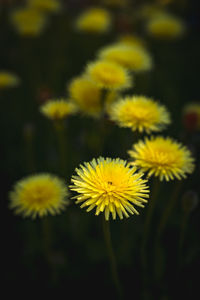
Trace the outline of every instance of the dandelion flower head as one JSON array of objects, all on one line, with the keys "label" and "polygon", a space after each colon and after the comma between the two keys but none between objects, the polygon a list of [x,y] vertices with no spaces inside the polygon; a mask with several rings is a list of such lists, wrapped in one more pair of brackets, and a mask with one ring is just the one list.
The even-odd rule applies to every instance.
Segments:
[{"label": "dandelion flower head", "polygon": [[101,157],[97,159],[94,159],[90,162],[84,163],[84,165],[80,165],[80,169],[76,169],[77,176],[73,176],[72,179],[73,184],[69,188],[78,194],[74,197],[77,204],[81,204],[80,208],[87,207],[87,213],[96,207],[95,215],[99,215],[103,211],[107,221],[111,212],[113,219],[116,219],[117,214],[121,220],[123,216],[127,217],[131,214],[138,214],[138,212],[133,205],[144,207],[144,205],[147,201],[149,191],[146,183],[147,181],[142,179],[142,173],[137,173],[135,167],[131,168],[128,167],[126,161],[119,159],[103,158]]},{"label": "dandelion flower head", "polygon": [[79,31],[83,31],[91,33],[102,33],[106,32],[110,29],[111,23],[111,17],[110,13],[106,10],[102,8],[91,8],[83,12],[78,18],[76,22],[76,27]]},{"label": "dandelion flower head", "polygon": [[100,87],[96,85],[96,84],[86,77],[82,76],[73,79],[70,83],[68,88],[69,92],[70,98],[77,106],[80,111],[87,115],[91,116],[96,117],[100,115],[102,109],[101,105],[101,101],[102,91]]},{"label": "dandelion flower head", "polygon": [[58,0],[29,0],[28,3],[29,6],[36,9],[46,12],[56,12],[60,10],[61,6],[61,2]]},{"label": "dandelion flower head", "polygon": [[86,73],[94,83],[95,83],[101,88],[115,90],[121,90],[127,88],[131,86],[131,78],[127,70],[118,64],[109,61],[103,60],[97,60],[97,61],[89,63],[86,69]]},{"label": "dandelion flower head", "polygon": [[190,151],[186,147],[181,144],[170,138],[166,138],[160,136],[148,138],[133,145],[133,149],[128,152],[130,156],[133,161],[132,163],[140,168],[143,172],[147,172],[149,177],[153,175],[157,177],[162,181],[163,180],[169,181],[170,180],[186,178],[186,174],[192,173],[194,168],[194,160]]},{"label": "dandelion flower head", "polygon": [[3,89],[9,87],[13,87],[17,86],[20,82],[19,78],[15,75],[9,72],[5,71],[0,71],[0,89]]},{"label": "dandelion flower head", "polygon": [[47,20],[46,16],[41,12],[35,9],[31,8],[21,8],[23,9],[18,9],[12,12],[11,16],[11,20],[13,24],[18,32],[19,33],[23,35],[29,35],[34,36],[40,34],[46,26]]},{"label": "dandelion flower head", "polygon": [[61,120],[69,116],[70,115],[75,113],[77,109],[74,103],[67,101],[63,99],[59,99],[61,100],[50,100],[46,103],[41,106],[40,110],[42,114],[43,114],[50,119],[55,120]]},{"label": "dandelion flower head", "polygon": [[186,28],[184,22],[177,17],[166,14],[162,14],[152,18],[148,21],[146,25],[146,29],[149,35],[153,36],[154,38],[163,39],[172,39],[180,37],[185,33]]},{"label": "dandelion flower head", "polygon": [[170,117],[166,107],[158,103],[150,98],[143,96],[128,96],[123,99],[118,100],[118,101],[113,103],[110,108],[109,113],[110,118],[114,121],[121,127],[129,127],[134,131],[138,130],[140,132],[144,132],[149,133],[153,131],[161,131],[166,125],[170,123]]},{"label": "dandelion flower head", "polygon": [[144,49],[144,47],[127,45],[120,43],[114,45],[108,46],[99,51],[99,57],[102,59],[115,62],[121,65],[126,68],[137,72],[142,71],[146,71],[152,68],[152,59],[150,55],[147,50]]},{"label": "dandelion flower head", "polygon": [[49,174],[38,174],[36,175],[32,175],[26,178],[19,180],[15,185],[13,189],[9,194],[10,198],[10,208],[14,209],[15,213],[21,215],[25,217],[30,217],[34,218],[38,216],[39,217],[43,217],[49,214],[52,215],[58,214],[63,211],[68,203],[66,197],[68,195],[68,191],[64,182],[56,176]]}]

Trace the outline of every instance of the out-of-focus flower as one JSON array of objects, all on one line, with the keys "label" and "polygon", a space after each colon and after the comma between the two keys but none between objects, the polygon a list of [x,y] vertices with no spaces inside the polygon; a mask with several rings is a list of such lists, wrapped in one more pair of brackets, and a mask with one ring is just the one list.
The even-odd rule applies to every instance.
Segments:
[{"label": "out-of-focus flower", "polygon": [[30,217],[34,218],[38,216],[39,217],[43,217],[49,214],[53,215],[58,214],[65,208],[68,203],[66,196],[68,195],[68,191],[65,184],[62,180],[55,176],[48,174],[38,174],[36,175],[32,175],[26,178],[22,179],[16,183],[13,189],[10,193],[10,208],[14,209],[15,213],[21,215],[25,217]]},{"label": "out-of-focus flower", "polygon": [[5,71],[0,71],[0,89],[4,89],[6,88],[13,87],[17,86],[20,82],[20,80],[17,76],[12,73]]},{"label": "out-of-focus flower", "polygon": [[47,19],[45,15],[41,12],[35,9],[29,8],[30,7],[26,8],[21,8],[16,10],[11,13],[11,21],[13,24],[17,32],[22,35],[26,35],[35,36],[40,34],[44,29],[46,25],[47,21]]},{"label": "out-of-focus flower", "polygon": [[46,12],[56,12],[60,10],[61,8],[61,2],[58,0],[28,0],[28,5],[32,8],[40,10]]},{"label": "out-of-focus flower", "polygon": [[80,15],[76,21],[76,28],[80,31],[82,31],[92,33],[102,33],[106,32],[110,29],[111,25],[111,17],[110,13],[106,10],[101,8],[91,8],[86,11],[85,11]]},{"label": "out-of-focus flower", "polygon": [[103,4],[113,7],[127,7],[130,2],[129,0],[102,0]]},{"label": "out-of-focus flower", "polygon": [[161,14],[150,19],[146,24],[146,30],[148,34],[155,38],[160,39],[173,39],[177,38],[182,37],[186,30],[186,27],[183,21],[177,17],[167,14]]},{"label": "out-of-focus flower", "polygon": [[147,201],[149,191],[146,183],[147,181],[142,179],[142,173],[136,173],[136,167],[130,168],[128,167],[126,161],[119,159],[103,158],[101,157],[96,160],[94,159],[90,162],[83,165],[76,169],[77,176],[72,176],[73,185],[69,188],[79,194],[74,197],[76,199],[76,203],[82,203],[81,208],[88,207],[87,212],[91,211],[94,208],[96,208],[96,216],[103,212],[105,213],[105,219],[108,220],[111,212],[113,219],[116,219],[116,213],[123,220],[123,216],[128,217],[128,213],[133,214],[139,214],[133,205],[144,207],[144,205]]},{"label": "out-of-focus flower", "polygon": [[93,81],[101,88],[115,90],[121,90],[127,88],[131,86],[131,78],[127,70],[118,64],[109,61],[103,60],[97,60],[97,61],[89,63],[86,69],[86,73],[91,79]]},{"label": "out-of-focus flower", "polygon": [[123,44],[127,46],[134,46],[141,47],[145,47],[145,41],[143,39],[136,35],[130,34],[122,34],[124,35],[120,35],[117,42],[119,44]]},{"label": "out-of-focus flower", "polygon": [[147,20],[153,18],[151,17],[156,17],[167,13],[160,5],[156,4],[143,4],[138,10],[138,12],[136,14],[137,17],[141,19]]},{"label": "out-of-focus flower", "polygon": [[40,110],[42,114],[43,114],[48,118],[52,120],[60,120],[64,119],[70,115],[74,114],[77,110],[77,108],[74,103],[67,101],[63,99],[59,99],[61,100],[49,100],[48,102],[41,106]]},{"label": "out-of-focus flower", "polygon": [[115,62],[129,69],[137,72],[142,71],[146,71],[152,68],[152,59],[149,53],[142,47],[134,46],[130,46],[122,44],[118,44],[114,45],[108,46],[99,51],[99,57],[102,59]]},{"label": "out-of-focus flower", "polygon": [[192,173],[194,168],[194,160],[190,151],[186,147],[181,144],[170,138],[165,138],[161,136],[155,137],[147,138],[143,141],[141,140],[137,143],[133,145],[133,149],[128,152],[133,161],[131,164],[138,166],[144,172],[148,171],[148,176],[153,176],[159,177],[160,181],[164,180],[168,181],[170,180],[186,178],[186,174]]},{"label": "out-of-focus flower", "polygon": [[89,79],[88,78],[84,76],[80,76],[73,79],[70,83],[68,87],[70,98],[75,103],[77,107],[83,114],[88,115],[94,117],[99,117],[103,111],[109,105],[114,101],[116,97],[116,93],[111,91],[111,92],[105,94],[104,96],[102,89]]},{"label": "out-of-focus flower", "polygon": [[186,105],[185,106],[183,110],[183,123],[186,129],[190,131],[199,130],[200,130],[200,104],[198,103],[190,103]]},{"label": "out-of-focus flower", "polygon": [[197,207],[199,200],[198,194],[193,190],[189,190],[185,192],[182,197],[182,207],[184,212],[186,213],[190,213]]},{"label": "out-of-focus flower", "polygon": [[102,102],[101,104],[102,96],[102,91],[100,87],[99,87],[89,79],[86,77],[81,76],[83,77],[78,77],[72,80],[70,83],[68,88],[70,97],[75,103],[80,111],[87,115],[89,115],[95,117],[99,116],[102,110]]},{"label": "out-of-focus flower", "polygon": [[111,120],[115,121],[120,127],[129,127],[134,131],[138,130],[140,132],[144,131],[148,133],[155,131],[161,131],[164,127],[170,123],[170,117],[166,107],[158,103],[150,98],[143,96],[131,96],[133,97],[128,96],[112,104],[110,108],[109,113]]}]

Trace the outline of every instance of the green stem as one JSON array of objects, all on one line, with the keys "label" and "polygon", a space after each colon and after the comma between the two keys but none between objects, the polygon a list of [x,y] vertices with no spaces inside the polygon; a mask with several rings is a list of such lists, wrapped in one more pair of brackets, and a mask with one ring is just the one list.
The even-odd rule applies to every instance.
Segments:
[{"label": "green stem", "polygon": [[67,169],[66,171],[67,165],[67,153],[66,140],[66,136],[65,127],[63,122],[58,122],[60,123],[55,123],[56,132],[58,141],[59,153],[60,162],[60,166],[61,174],[66,177],[67,173],[66,175]]},{"label": "green stem", "polygon": [[144,290],[145,295],[147,293],[146,289],[147,289],[148,276],[147,263],[147,257],[146,248],[148,240],[148,235],[150,230],[150,226],[154,210],[156,203],[158,196],[157,198],[160,188],[160,183],[159,179],[155,178],[154,178],[152,190],[152,195],[150,199],[148,209],[147,214],[144,225],[144,229],[143,238],[141,244],[141,258],[143,270]]},{"label": "green stem", "polygon": [[113,281],[114,284],[118,295],[121,300],[122,298],[122,291],[118,274],[117,270],[117,266],[115,257],[112,245],[111,239],[110,226],[109,221],[106,221],[104,217],[103,218],[103,229],[104,237],[108,253],[110,264],[110,268]]},{"label": "green stem", "polygon": [[185,238],[186,230],[189,217],[189,213],[188,212],[184,212],[183,217],[182,215],[182,220],[180,230],[180,235],[179,239],[178,252],[179,264],[181,267],[182,259],[182,251],[183,245]]},{"label": "green stem", "polygon": [[158,226],[158,230],[157,237],[159,239],[167,223],[169,217],[171,213],[174,208],[177,201],[178,196],[180,192],[180,190],[182,186],[182,181],[178,181],[177,184],[176,184],[171,197],[168,203],[168,205],[164,211],[159,224]]},{"label": "green stem", "polygon": [[51,254],[51,231],[50,227],[49,220],[47,217],[43,217],[42,222],[42,242],[44,255],[48,262],[49,262]]}]

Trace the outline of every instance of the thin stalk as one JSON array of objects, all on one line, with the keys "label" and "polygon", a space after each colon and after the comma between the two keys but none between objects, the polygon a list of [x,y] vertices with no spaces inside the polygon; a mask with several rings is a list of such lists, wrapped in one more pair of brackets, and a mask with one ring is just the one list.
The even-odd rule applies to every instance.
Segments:
[{"label": "thin stalk", "polygon": [[59,150],[60,166],[61,174],[66,177],[67,167],[67,153],[66,138],[66,134],[65,127],[63,122],[58,122],[60,123],[55,123],[56,132],[57,136]]},{"label": "thin stalk", "polygon": [[185,238],[186,230],[188,222],[189,217],[189,213],[188,212],[184,212],[183,217],[182,215],[182,220],[180,228],[180,235],[179,239],[178,252],[179,264],[181,267],[182,259],[182,250]]},{"label": "thin stalk", "polygon": [[161,217],[160,224],[159,222],[158,229],[157,238],[159,239],[161,234],[163,231],[166,225],[168,220],[171,213],[174,208],[177,201],[178,195],[179,197],[180,190],[182,186],[182,181],[178,181],[176,185],[175,186],[174,190],[173,190],[171,198],[169,200],[168,204]]},{"label": "thin stalk", "polygon": [[114,253],[111,239],[110,226],[109,221],[106,221],[104,217],[103,218],[103,229],[104,237],[107,249],[109,259],[110,263],[110,268],[113,281],[114,285],[115,285],[116,291],[120,299],[122,299],[122,291],[120,282],[118,274],[116,261]]},{"label": "thin stalk", "polygon": [[51,251],[51,232],[49,220],[47,217],[45,217],[41,220],[42,222],[42,242],[44,255],[48,262],[50,261]]}]

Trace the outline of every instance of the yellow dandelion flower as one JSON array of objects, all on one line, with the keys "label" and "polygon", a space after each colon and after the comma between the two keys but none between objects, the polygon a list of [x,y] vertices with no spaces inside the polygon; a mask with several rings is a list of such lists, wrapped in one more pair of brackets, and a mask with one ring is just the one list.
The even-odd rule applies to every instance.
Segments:
[{"label": "yellow dandelion flower", "polygon": [[123,44],[118,44],[114,45],[108,46],[99,51],[98,56],[102,59],[115,62],[121,65],[122,66],[134,71],[146,71],[152,68],[152,59],[150,55],[147,50],[144,49],[144,47],[135,46],[131,46]]},{"label": "yellow dandelion flower", "polygon": [[109,112],[110,118],[114,121],[121,127],[129,127],[134,131],[138,130],[140,132],[144,132],[149,133],[153,131],[161,131],[166,125],[170,123],[170,117],[168,112],[165,106],[159,104],[155,101],[150,98],[143,96],[134,96],[130,97],[128,96],[116,102],[111,105]]},{"label": "yellow dandelion flower", "polygon": [[95,117],[99,116],[102,110],[102,106],[101,102],[102,96],[102,89],[89,79],[86,77],[82,76],[76,78],[71,81],[68,88],[70,97],[75,103],[80,111],[87,115],[89,115]]},{"label": "yellow dandelion flower", "polygon": [[152,18],[148,21],[146,25],[146,29],[149,35],[153,36],[154,38],[163,39],[172,39],[180,37],[185,33],[186,28],[184,22],[178,18],[170,15],[168,14],[162,14]]},{"label": "yellow dandelion flower", "polygon": [[82,165],[76,170],[77,176],[72,176],[73,185],[69,188],[79,194],[74,197],[77,204],[82,203],[81,208],[87,207],[87,212],[91,211],[94,208],[96,208],[96,216],[105,211],[105,219],[108,220],[111,212],[113,219],[116,219],[116,214],[118,214],[119,218],[123,220],[123,216],[128,217],[128,213],[133,214],[138,214],[138,212],[133,205],[144,207],[144,205],[147,201],[149,191],[146,184],[147,180],[142,179],[142,173],[136,173],[136,167],[130,168],[127,166],[127,162],[118,158],[117,159],[105,158],[100,157]]},{"label": "yellow dandelion flower", "polygon": [[9,72],[5,71],[0,71],[0,89],[3,89],[9,87],[13,87],[17,86],[20,82],[19,78],[15,75]]},{"label": "yellow dandelion flower", "polygon": [[91,8],[86,11],[82,13],[79,17],[76,22],[76,27],[79,31],[83,31],[91,33],[103,33],[109,30],[111,25],[111,17],[110,13],[106,10],[101,8]]},{"label": "yellow dandelion flower", "polygon": [[145,41],[143,39],[136,35],[128,34],[125,34],[121,35],[118,39],[117,43],[119,44],[123,44],[129,46],[145,47]]},{"label": "yellow dandelion flower", "polygon": [[26,178],[19,180],[15,185],[13,189],[9,194],[10,198],[10,208],[14,209],[15,213],[21,215],[25,217],[30,217],[34,218],[38,216],[39,217],[43,217],[49,214],[53,215],[58,214],[65,208],[68,203],[66,197],[68,195],[68,191],[64,182],[56,176],[48,174],[39,174],[37,175],[32,175]]},{"label": "yellow dandelion flower", "polygon": [[101,88],[107,89],[120,90],[127,88],[131,86],[131,78],[129,74],[126,69],[125,69],[121,66],[115,63],[107,61],[101,60],[99,60],[88,64],[86,71],[86,73],[91,79],[94,82]]},{"label": "yellow dandelion flower", "polygon": [[28,3],[29,6],[36,9],[46,12],[56,12],[60,10],[61,8],[61,4],[59,0],[29,0]]},{"label": "yellow dandelion flower", "polygon": [[18,32],[19,33],[23,35],[37,35],[41,33],[45,27],[47,22],[45,15],[37,10],[30,8],[21,8],[23,9],[18,9],[12,12],[11,15],[11,20],[13,24]]},{"label": "yellow dandelion flower", "polygon": [[162,181],[163,179],[167,181],[172,180],[176,178],[180,180],[183,178],[186,178],[186,174],[189,174],[193,172],[194,166],[193,159],[190,151],[186,147],[181,144],[170,138],[165,138],[161,136],[156,137],[152,137],[149,139],[146,138],[145,141],[139,141],[137,144],[133,145],[133,149],[128,152],[130,156],[133,160],[132,164],[140,167],[143,172],[148,172],[148,177],[153,175],[157,177]]},{"label": "yellow dandelion flower", "polygon": [[69,116],[70,115],[75,113],[77,109],[75,105],[71,102],[69,102],[63,99],[59,99],[61,100],[49,100],[48,102],[41,106],[40,110],[42,114],[43,114],[50,119],[55,120],[61,120]]}]

